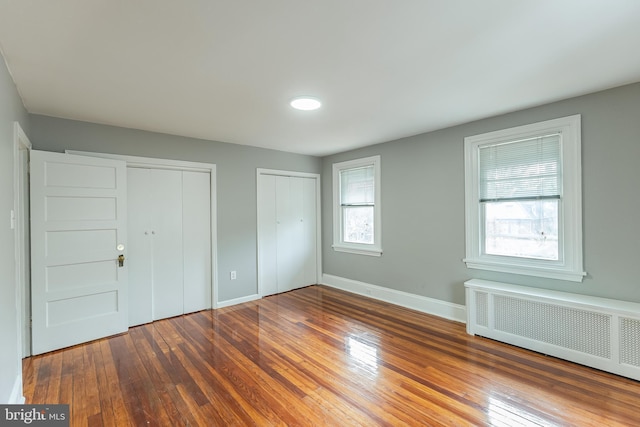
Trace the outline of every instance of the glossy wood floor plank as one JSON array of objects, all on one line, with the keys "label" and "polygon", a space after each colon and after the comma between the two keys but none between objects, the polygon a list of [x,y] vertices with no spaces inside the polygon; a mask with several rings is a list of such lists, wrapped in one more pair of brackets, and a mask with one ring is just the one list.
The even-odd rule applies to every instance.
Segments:
[{"label": "glossy wood floor plank", "polygon": [[236,306],[191,314],[132,328],[127,333],[23,360],[23,386],[27,403],[70,403],[73,426],[413,426],[640,426],[640,386],[639,382],[483,338],[466,335],[465,325],[322,286],[314,286]]}]

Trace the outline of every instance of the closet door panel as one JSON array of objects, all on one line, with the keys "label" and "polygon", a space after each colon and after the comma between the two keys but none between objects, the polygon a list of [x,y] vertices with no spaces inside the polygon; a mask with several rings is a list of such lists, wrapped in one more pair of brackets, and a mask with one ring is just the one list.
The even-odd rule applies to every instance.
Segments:
[{"label": "closet door panel", "polygon": [[210,239],[211,231],[210,202],[210,173],[184,171],[182,179],[182,193],[183,201],[182,208],[183,230],[184,284],[184,313],[188,313],[211,308],[211,248]]},{"label": "closet door panel", "polygon": [[285,292],[294,289],[295,269],[295,227],[293,223],[294,216],[291,209],[290,186],[290,181],[289,177],[283,176],[276,176],[276,208],[277,230],[277,245],[276,249],[277,255],[277,270],[278,292]]},{"label": "closet door panel", "polygon": [[258,255],[260,287],[263,296],[271,295],[278,292],[277,263],[278,265],[277,246],[277,227],[276,204],[276,177],[272,175],[260,175],[258,182],[258,234]]},{"label": "closet door panel", "polygon": [[150,169],[127,168],[127,193],[128,237],[127,260],[129,271],[129,327],[153,321],[152,306],[152,275],[151,240],[149,214],[149,207],[151,203],[150,191]]},{"label": "closet door panel", "polygon": [[305,269],[305,260],[307,257],[308,248],[307,250],[304,233],[304,184],[305,178],[297,177],[289,177],[289,193],[291,221],[290,225],[291,229],[291,239],[289,244],[291,252],[291,263],[290,267],[291,271],[291,289],[299,288],[306,284],[304,275]]},{"label": "closet door panel", "polygon": [[303,261],[303,276],[302,281],[304,286],[318,283],[317,282],[317,212],[316,183],[315,179],[307,178],[302,178],[303,185],[302,194],[302,211],[303,225],[301,231],[302,235],[301,239],[302,243]]},{"label": "closet door panel", "polygon": [[151,188],[152,202],[150,206],[151,229],[153,242],[153,314],[154,320],[175,316],[183,313],[183,270],[182,199],[182,171],[151,169],[152,184]]}]

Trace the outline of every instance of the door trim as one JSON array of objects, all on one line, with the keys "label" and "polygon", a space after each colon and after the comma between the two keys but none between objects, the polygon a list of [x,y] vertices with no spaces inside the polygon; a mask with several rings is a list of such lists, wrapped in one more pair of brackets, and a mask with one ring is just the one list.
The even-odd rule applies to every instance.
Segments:
[{"label": "door trim", "polygon": [[65,150],[67,154],[123,160],[127,163],[127,167],[139,167],[155,169],[163,169],[189,171],[209,172],[210,176],[210,204],[211,234],[210,238],[211,248],[211,262],[212,298],[211,305],[213,309],[219,308],[218,295],[218,277],[217,273],[218,269],[217,232],[217,200],[216,196],[217,192],[216,181],[216,164],[156,158],[142,157],[104,153],[70,150]]},{"label": "door trim", "polygon": [[[19,123],[14,121],[14,150],[13,157],[14,176],[13,180],[14,202],[11,221],[14,232],[15,268],[16,298],[16,305],[18,309],[17,321],[19,344],[19,353],[20,359],[31,355],[31,330],[30,319],[31,315],[30,300],[30,280],[23,274],[26,266],[25,251],[30,241],[26,238],[25,230],[29,230],[29,213],[26,209],[23,187],[26,184],[27,197],[28,201],[29,187],[28,180],[29,168],[28,164],[24,168],[21,158],[21,151],[31,152],[32,145]],[[27,177],[26,183],[23,178]]]},{"label": "door trim", "polygon": [[[310,178],[315,180],[316,202],[316,283],[321,283],[323,274],[322,271],[322,259],[321,206],[321,175],[315,173],[299,172],[261,168],[257,168],[256,177],[256,187],[258,192],[260,187],[259,182],[261,176],[266,175],[292,177]],[[263,294],[263,287],[260,278],[260,268],[261,266],[259,249],[260,233],[259,224],[256,223],[257,234],[256,245],[256,252],[258,271],[257,270],[258,292],[259,297],[262,298]],[[261,208],[259,203],[257,203],[257,213],[256,220],[259,221]],[[260,199],[256,191],[256,202]]]}]

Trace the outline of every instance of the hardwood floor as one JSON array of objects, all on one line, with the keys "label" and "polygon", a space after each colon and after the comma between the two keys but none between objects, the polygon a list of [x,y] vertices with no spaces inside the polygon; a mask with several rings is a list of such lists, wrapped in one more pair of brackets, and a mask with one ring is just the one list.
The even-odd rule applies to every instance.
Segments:
[{"label": "hardwood floor", "polygon": [[466,335],[464,325],[322,286],[314,286],[236,306],[191,314],[132,328],[128,333],[23,360],[24,392],[28,403],[70,403],[71,425],[108,426],[280,426],[467,425],[526,426],[640,426],[640,383],[635,381],[482,338]]}]

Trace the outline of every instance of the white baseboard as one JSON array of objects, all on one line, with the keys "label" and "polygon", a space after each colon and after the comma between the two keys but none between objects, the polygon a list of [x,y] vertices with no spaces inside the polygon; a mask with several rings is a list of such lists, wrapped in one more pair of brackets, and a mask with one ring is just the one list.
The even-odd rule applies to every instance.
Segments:
[{"label": "white baseboard", "polygon": [[222,308],[239,304],[256,300],[260,299],[262,297],[258,294],[254,294],[247,296],[243,297],[224,301],[218,302],[216,308]]},{"label": "white baseboard", "polygon": [[25,399],[22,393],[22,376],[20,373],[16,378],[9,400],[8,404],[25,404]]},{"label": "white baseboard", "polygon": [[344,278],[327,274],[323,274],[323,284],[332,287],[353,293],[373,298],[404,307],[445,318],[451,320],[466,323],[466,307],[462,305],[452,303],[409,293],[375,285]]}]

